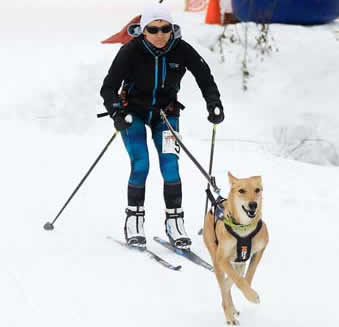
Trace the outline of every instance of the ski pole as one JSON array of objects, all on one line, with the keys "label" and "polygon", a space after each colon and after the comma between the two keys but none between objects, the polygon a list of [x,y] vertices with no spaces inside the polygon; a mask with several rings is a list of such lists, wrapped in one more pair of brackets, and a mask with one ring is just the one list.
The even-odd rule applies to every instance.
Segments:
[{"label": "ski pole", "polygon": [[88,171],[77,186],[68,199],[57,215],[52,222],[46,222],[44,226],[43,226],[45,230],[52,230],[54,229],[54,225],[57,220],[61,214],[67,206],[89,175],[106,151],[117,135],[118,135],[119,131],[115,131],[115,132],[97,158]]},{"label": "ski pole", "polygon": [[197,167],[199,170],[207,180],[209,185],[211,185],[213,189],[213,191],[219,195],[221,190],[217,187],[215,180],[215,178],[209,175],[195,158],[186,147],[180,139],[179,139],[174,130],[170,124],[163,110],[161,108],[160,113],[160,114],[165,123],[178,143],[184,151]]},{"label": "ski pole", "polygon": [[[210,157],[209,166],[209,173],[211,176],[212,172],[213,163],[214,151],[215,144],[216,128],[216,123],[215,125],[214,123],[213,128],[211,143]],[[204,216],[205,217],[207,213],[208,207],[208,196],[206,195],[205,209]],[[203,228],[201,228],[198,233],[198,235],[201,235],[203,231]],[[210,185],[208,182],[207,186],[207,190],[210,190]]]}]

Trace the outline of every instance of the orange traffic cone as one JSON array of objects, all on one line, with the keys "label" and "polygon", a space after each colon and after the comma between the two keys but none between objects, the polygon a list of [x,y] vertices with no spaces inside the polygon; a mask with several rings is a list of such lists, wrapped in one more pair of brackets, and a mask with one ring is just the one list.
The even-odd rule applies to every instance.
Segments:
[{"label": "orange traffic cone", "polygon": [[205,21],[206,24],[221,24],[220,6],[219,1],[220,0],[209,0],[209,2],[206,16]]}]

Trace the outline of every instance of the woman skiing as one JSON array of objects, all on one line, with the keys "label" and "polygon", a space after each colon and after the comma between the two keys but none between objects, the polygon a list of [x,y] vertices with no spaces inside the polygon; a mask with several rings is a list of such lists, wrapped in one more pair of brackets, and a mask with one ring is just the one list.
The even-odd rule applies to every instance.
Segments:
[{"label": "woman skiing", "polygon": [[[179,115],[184,106],[177,101],[177,94],[180,88],[180,82],[187,69],[193,74],[207,104],[208,120],[214,124],[221,123],[224,119],[224,115],[219,92],[207,64],[193,48],[181,38],[179,26],[174,24],[170,12],[163,4],[153,4],[145,9],[141,16],[140,24],[129,25],[129,33],[135,37],[120,49],[114,60],[104,81],[100,93],[104,100],[104,105],[114,121],[115,128],[121,132],[122,138],[131,162],[131,172],[128,184],[128,205],[126,209],[125,238],[128,245],[142,247],[146,246],[146,239],[144,231],[145,211],[144,212],[145,184],[149,169],[149,157],[146,139],[146,125],[151,129],[152,135],[159,157],[161,171],[164,181],[164,199],[166,207],[165,229],[171,243],[176,247],[186,249],[190,247],[191,241],[184,228],[184,213],[181,207],[182,201],[182,189],[177,156],[174,145],[167,147],[163,146],[168,137],[166,124],[160,119],[160,109],[164,110],[171,125],[175,131],[179,132]],[[122,86],[120,96],[118,92]]]}]

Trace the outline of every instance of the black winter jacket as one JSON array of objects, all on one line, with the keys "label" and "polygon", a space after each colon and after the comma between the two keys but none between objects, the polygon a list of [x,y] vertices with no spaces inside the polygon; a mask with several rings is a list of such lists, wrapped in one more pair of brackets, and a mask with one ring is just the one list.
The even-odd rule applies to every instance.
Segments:
[{"label": "black winter jacket", "polygon": [[179,37],[173,37],[170,41],[165,51],[157,55],[154,48],[150,47],[149,43],[144,40],[143,35],[140,35],[121,47],[112,64],[107,75],[104,80],[100,93],[104,100],[104,105],[108,112],[112,112],[112,104],[119,102],[119,97],[118,92],[123,82],[123,87],[127,92],[127,99],[128,103],[127,110],[136,114],[143,119],[147,119],[152,111],[156,114],[159,108],[166,108],[169,104],[177,102],[177,94],[180,88],[180,83],[187,69],[193,74],[207,104],[220,101],[220,95],[210,70],[207,64],[200,56],[193,47]]}]

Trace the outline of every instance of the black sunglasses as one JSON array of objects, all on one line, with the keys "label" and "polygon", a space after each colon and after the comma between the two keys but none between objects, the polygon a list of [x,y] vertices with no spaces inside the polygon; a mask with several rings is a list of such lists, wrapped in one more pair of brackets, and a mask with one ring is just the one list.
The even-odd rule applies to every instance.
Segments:
[{"label": "black sunglasses", "polygon": [[159,31],[166,34],[172,31],[172,25],[170,24],[159,27],[155,26],[146,26],[145,29],[151,34],[155,34],[159,33]]}]

